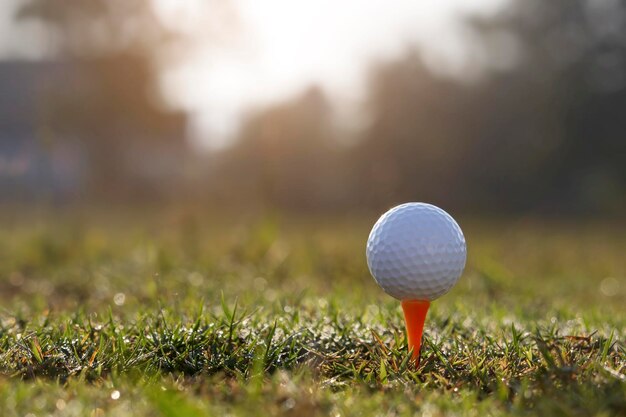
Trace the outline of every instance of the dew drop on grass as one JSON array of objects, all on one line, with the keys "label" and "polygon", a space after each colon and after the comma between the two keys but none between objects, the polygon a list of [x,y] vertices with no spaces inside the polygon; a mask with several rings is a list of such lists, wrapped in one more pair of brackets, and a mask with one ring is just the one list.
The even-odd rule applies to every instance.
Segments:
[{"label": "dew drop on grass", "polygon": [[617,279],[613,277],[606,277],[601,281],[600,286],[600,291],[604,296],[611,297],[616,295],[619,291],[619,283]]},{"label": "dew drop on grass", "polygon": [[287,410],[289,410],[294,408],[296,404],[296,401],[292,398],[288,398],[283,404],[283,408]]},{"label": "dew drop on grass", "polygon": [[61,411],[65,409],[66,405],[66,402],[62,399],[58,399],[55,404],[57,409]]},{"label": "dew drop on grass", "polygon": [[118,306],[120,306],[124,305],[125,301],[125,294],[120,292],[120,293],[115,294],[113,299],[114,303]]}]

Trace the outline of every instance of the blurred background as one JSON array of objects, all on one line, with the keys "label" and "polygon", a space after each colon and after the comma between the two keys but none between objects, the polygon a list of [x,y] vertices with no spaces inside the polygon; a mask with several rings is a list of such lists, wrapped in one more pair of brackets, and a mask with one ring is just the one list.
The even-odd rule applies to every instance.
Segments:
[{"label": "blurred background", "polygon": [[340,212],[382,209],[403,201],[427,201],[463,213],[556,215],[623,216],[626,208],[626,0],[521,0],[360,2],[356,0],[303,2],[280,0],[3,0],[0,6],[0,200],[5,204],[26,203],[39,205],[165,203],[187,203],[223,209],[240,207],[305,212]]}]

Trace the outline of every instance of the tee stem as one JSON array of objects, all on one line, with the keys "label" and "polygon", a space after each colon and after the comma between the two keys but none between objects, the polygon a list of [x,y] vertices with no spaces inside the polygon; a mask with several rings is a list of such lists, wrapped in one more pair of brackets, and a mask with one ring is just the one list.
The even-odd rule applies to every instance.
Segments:
[{"label": "tee stem", "polygon": [[412,352],[412,360],[416,367],[419,366],[419,361],[421,349],[421,345],[425,320],[430,304],[430,302],[426,300],[404,300],[402,303],[402,307],[404,312],[406,327],[408,346],[409,351]]}]

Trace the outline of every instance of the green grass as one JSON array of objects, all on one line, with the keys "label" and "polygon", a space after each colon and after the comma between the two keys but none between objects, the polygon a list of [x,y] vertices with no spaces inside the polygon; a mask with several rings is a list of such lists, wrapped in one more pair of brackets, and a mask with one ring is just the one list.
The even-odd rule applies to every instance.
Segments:
[{"label": "green grass", "polygon": [[460,218],[469,246],[468,267],[457,288],[433,304],[428,316],[421,366],[415,370],[408,360],[400,303],[383,294],[370,277],[364,260],[364,243],[376,215],[354,218],[231,216],[174,211],[170,213],[49,214],[3,215],[0,243],[0,416],[179,416],[212,415],[377,416],[428,415],[601,416],[626,415],[626,237],[623,224],[537,222],[524,219],[484,222]]}]

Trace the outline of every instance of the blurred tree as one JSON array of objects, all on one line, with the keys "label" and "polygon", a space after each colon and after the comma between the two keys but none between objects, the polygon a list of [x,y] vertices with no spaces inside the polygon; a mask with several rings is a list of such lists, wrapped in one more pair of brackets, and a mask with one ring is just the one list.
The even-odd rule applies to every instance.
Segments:
[{"label": "blurred tree", "polygon": [[234,190],[250,199],[260,201],[266,206],[305,209],[318,209],[341,206],[347,202],[346,172],[339,158],[340,152],[332,118],[332,109],[323,91],[316,87],[311,87],[296,98],[252,114],[243,125],[236,145],[221,157],[222,171],[220,182],[227,184],[230,191]]},{"label": "blurred tree", "polygon": [[37,19],[49,26],[52,46],[57,54],[74,58],[78,56],[85,57],[99,57],[131,52],[136,55],[151,56],[167,41],[174,41],[174,33],[166,29],[155,15],[150,0],[26,0],[17,13],[17,19]]},{"label": "blurred tree", "polygon": [[488,71],[480,82],[472,84],[442,79],[425,69],[418,54],[410,52],[402,59],[378,66],[373,72],[368,105],[371,122],[356,150],[361,192],[368,204],[383,205],[409,200],[426,200],[459,207],[499,210],[531,210],[547,212],[590,212],[604,210],[623,212],[626,192],[626,1],[617,1],[521,0],[515,2],[500,15],[488,20],[475,20],[470,22],[487,57]]},{"label": "blurred tree", "polygon": [[418,54],[410,52],[398,61],[376,66],[371,75],[367,108],[370,119],[370,124],[361,141],[353,151],[357,165],[359,184],[357,188],[364,204],[368,206],[386,206],[398,202],[421,200],[447,205],[462,203],[468,197],[461,191],[464,173],[460,171],[474,126],[471,90],[454,81],[441,79],[435,76],[424,67]]},{"label": "blurred tree", "polygon": [[[492,189],[508,190],[504,197],[516,205],[523,205],[522,199],[532,197],[535,201],[527,204],[577,211],[598,210],[623,210],[626,202],[626,21],[626,2],[622,0],[586,1],[557,0],[548,2],[537,0],[515,1],[510,8],[495,19],[472,22],[485,45],[495,45],[492,40],[505,34],[512,36],[519,48],[520,62],[509,70],[493,73],[484,87],[483,95],[495,112],[484,117],[485,133],[474,149],[478,151],[492,146],[494,158],[504,154],[505,171],[510,172],[511,188],[498,186],[496,176],[475,170],[476,180]],[[491,61],[501,59],[504,51],[494,48],[486,50]],[[513,141],[507,149],[497,148],[508,141]],[[483,157],[480,165],[493,166]]]},{"label": "blurred tree", "polygon": [[155,16],[148,0],[27,0],[17,14],[20,19],[39,19],[49,28],[55,55],[66,69],[65,75],[56,80],[57,84],[50,87],[42,100],[41,121],[48,138],[58,141],[75,141],[87,155],[89,170],[88,186],[90,194],[109,196],[117,194],[125,197],[159,193],[167,188],[168,182],[175,181],[176,163],[183,161],[186,145],[184,141],[185,117],[165,110],[156,86],[158,54],[166,43],[175,41],[174,35],[162,26]]}]

